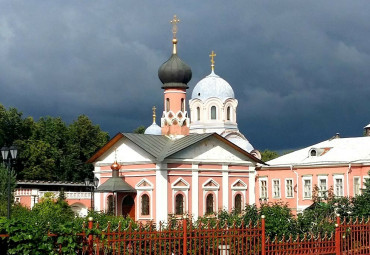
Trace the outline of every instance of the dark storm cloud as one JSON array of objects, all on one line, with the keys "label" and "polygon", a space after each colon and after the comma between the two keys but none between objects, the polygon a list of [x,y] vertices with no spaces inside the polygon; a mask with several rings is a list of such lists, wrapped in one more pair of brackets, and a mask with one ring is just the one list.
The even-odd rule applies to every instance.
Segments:
[{"label": "dark storm cloud", "polygon": [[21,111],[36,118],[47,115],[58,116],[69,122],[81,114],[86,114],[96,123],[113,135],[119,131],[130,132],[139,125],[151,125],[151,107],[155,104],[160,111],[163,95],[157,73],[158,68],[171,54],[171,28],[169,22],[173,14],[177,14],[181,21],[179,27],[179,56],[192,67],[193,75],[188,96],[197,82],[210,72],[208,55],[211,50],[216,50],[216,72],[231,84],[239,101],[238,112],[238,123],[241,130],[256,148],[284,149],[301,147],[328,138],[338,131],[345,136],[361,135],[361,128],[370,122],[368,102],[369,95],[370,65],[370,3],[366,1],[227,1],[130,1],[0,1],[0,102],[6,106],[15,106]]}]

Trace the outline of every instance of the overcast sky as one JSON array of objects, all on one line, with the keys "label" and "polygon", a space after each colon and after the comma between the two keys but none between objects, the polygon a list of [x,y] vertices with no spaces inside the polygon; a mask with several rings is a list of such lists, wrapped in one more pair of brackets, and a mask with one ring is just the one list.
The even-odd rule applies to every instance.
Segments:
[{"label": "overcast sky", "polygon": [[257,149],[285,150],[304,147],[329,138],[339,131],[342,137],[361,136],[365,125],[370,124],[370,0],[280,1],[171,0],[164,1],[156,0],[61,1],[0,0],[0,103],[7,107],[16,107],[27,116],[33,116],[36,120],[42,116],[61,116],[68,124],[80,115],[85,114],[112,136],[119,132],[130,132],[138,126],[151,124],[152,105],[158,106],[157,116],[163,109],[163,93],[157,71],[160,65],[170,57],[172,36],[170,21],[175,13],[179,17],[178,34],[178,54],[192,69],[193,77],[189,85],[188,100],[196,83],[210,73],[209,53],[213,50],[217,53],[215,72],[231,84],[238,100],[237,119],[240,130]]}]

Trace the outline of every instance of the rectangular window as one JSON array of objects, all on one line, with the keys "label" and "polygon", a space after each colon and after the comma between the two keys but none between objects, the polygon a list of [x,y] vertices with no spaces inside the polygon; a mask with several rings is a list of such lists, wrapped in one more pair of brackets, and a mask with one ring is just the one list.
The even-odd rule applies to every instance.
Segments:
[{"label": "rectangular window", "polygon": [[276,198],[280,198],[280,181],[279,179],[275,179],[274,181],[273,179],[273,197]]},{"label": "rectangular window", "polygon": [[303,190],[304,190],[303,194],[303,198],[306,199],[311,199],[312,195],[312,179],[311,177],[305,178],[304,176],[303,181]]},{"label": "rectangular window", "polygon": [[293,196],[293,179],[286,179],[285,182],[286,197],[288,198],[292,198]]},{"label": "rectangular window", "polygon": [[318,185],[319,197],[326,197],[327,195],[327,189],[328,191],[327,182],[327,176],[323,176],[318,178]]},{"label": "rectangular window", "polygon": [[334,193],[336,196],[340,196],[340,197],[344,195],[343,190],[343,177],[335,177],[334,180]]},{"label": "rectangular window", "polygon": [[353,181],[354,185],[353,183],[354,189],[354,196],[362,194],[361,193],[361,188],[360,177],[354,177]]},{"label": "rectangular window", "polygon": [[260,198],[267,198],[267,179],[260,179],[259,184],[260,182]]}]

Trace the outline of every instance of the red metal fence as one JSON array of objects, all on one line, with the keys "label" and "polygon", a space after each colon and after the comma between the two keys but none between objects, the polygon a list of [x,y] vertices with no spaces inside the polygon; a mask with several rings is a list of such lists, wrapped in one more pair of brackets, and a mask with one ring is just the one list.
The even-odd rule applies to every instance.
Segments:
[{"label": "red metal fence", "polygon": [[[101,235],[90,235],[88,246],[86,249],[92,254],[133,254],[137,255],[146,254],[166,254],[170,255],[181,254],[196,254],[200,255],[211,254],[233,255],[240,254],[259,254],[263,255],[304,254],[361,255],[370,254],[370,221],[359,220],[346,222],[341,222],[338,216],[334,235],[314,236],[306,235],[302,238],[298,237],[294,238],[292,236],[279,240],[276,238],[272,240],[266,239],[264,218],[255,226],[249,224],[245,225],[228,227],[217,225],[212,227],[209,225],[200,225],[193,227],[192,224],[187,224],[186,219],[174,226],[169,225],[165,230],[160,226],[158,230],[153,227],[147,228],[141,227],[135,230],[130,227],[123,231],[119,226],[117,230],[113,231],[108,227]],[[90,228],[93,229],[93,223],[90,221]]]},{"label": "red metal fence", "polygon": [[[265,229],[265,219],[263,218],[256,226],[249,224],[238,226],[234,225],[230,227],[217,225],[202,224],[195,226],[188,224],[186,219],[180,220],[173,224],[167,225],[165,229],[161,224],[158,229],[153,225],[140,226],[134,229],[130,226],[125,230],[120,226],[116,229],[111,229],[110,225],[104,230],[99,230],[99,226],[91,220],[88,225],[88,230],[77,235],[82,236],[83,244],[82,254],[132,254],[139,255],[154,254],[167,255],[188,254],[195,255],[216,254],[225,255],[248,254],[271,255],[306,254],[359,255],[370,255],[370,220],[341,221],[337,216],[335,233],[331,236],[312,236],[306,235],[302,238],[289,236],[280,240],[266,238]],[[53,233],[48,236],[58,236]],[[56,247],[57,251],[62,247]]]},{"label": "red metal fence", "polygon": [[[141,226],[137,229],[133,229],[131,226],[123,231],[120,226],[116,230],[112,231],[109,226],[101,235],[90,235],[89,240],[84,249],[90,252],[90,254],[133,254],[137,255],[146,254],[166,254],[170,255],[175,254],[219,254],[223,251],[225,252],[220,254],[260,254],[262,245],[261,241],[262,229],[260,225],[254,226],[251,224],[228,227],[217,225],[212,227],[208,224],[201,224],[195,227],[191,224],[187,224],[187,220],[184,219],[173,225],[169,225],[164,229],[160,225],[158,231],[153,225],[148,227]],[[90,222],[91,229],[93,229],[92,222]]]}]

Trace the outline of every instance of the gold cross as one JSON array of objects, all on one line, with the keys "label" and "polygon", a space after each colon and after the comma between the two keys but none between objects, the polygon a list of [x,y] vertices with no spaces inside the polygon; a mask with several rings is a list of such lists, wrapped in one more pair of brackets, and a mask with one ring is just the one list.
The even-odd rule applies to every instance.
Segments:
[{"label": "gold cross", "polygon": [[211,59],[211,68],[213,72],[214,70],[215,63],[214,58],[216,55],[212,49],[212,53],[209,55]]},{"label": "gold cross", "polygon": [[171,23],[173,27],[172,29],[173,35],[173,39],[176,39],[177,27],[177,23],[181,22],[180,21],[175,14],[173,18],[170,22]]},{"label": "gold cross", "polygon": [[153,123],[155,123],[156,119],[156,113],[155,112],[156,108],[154,105],[152,109],[153,111]]}]

